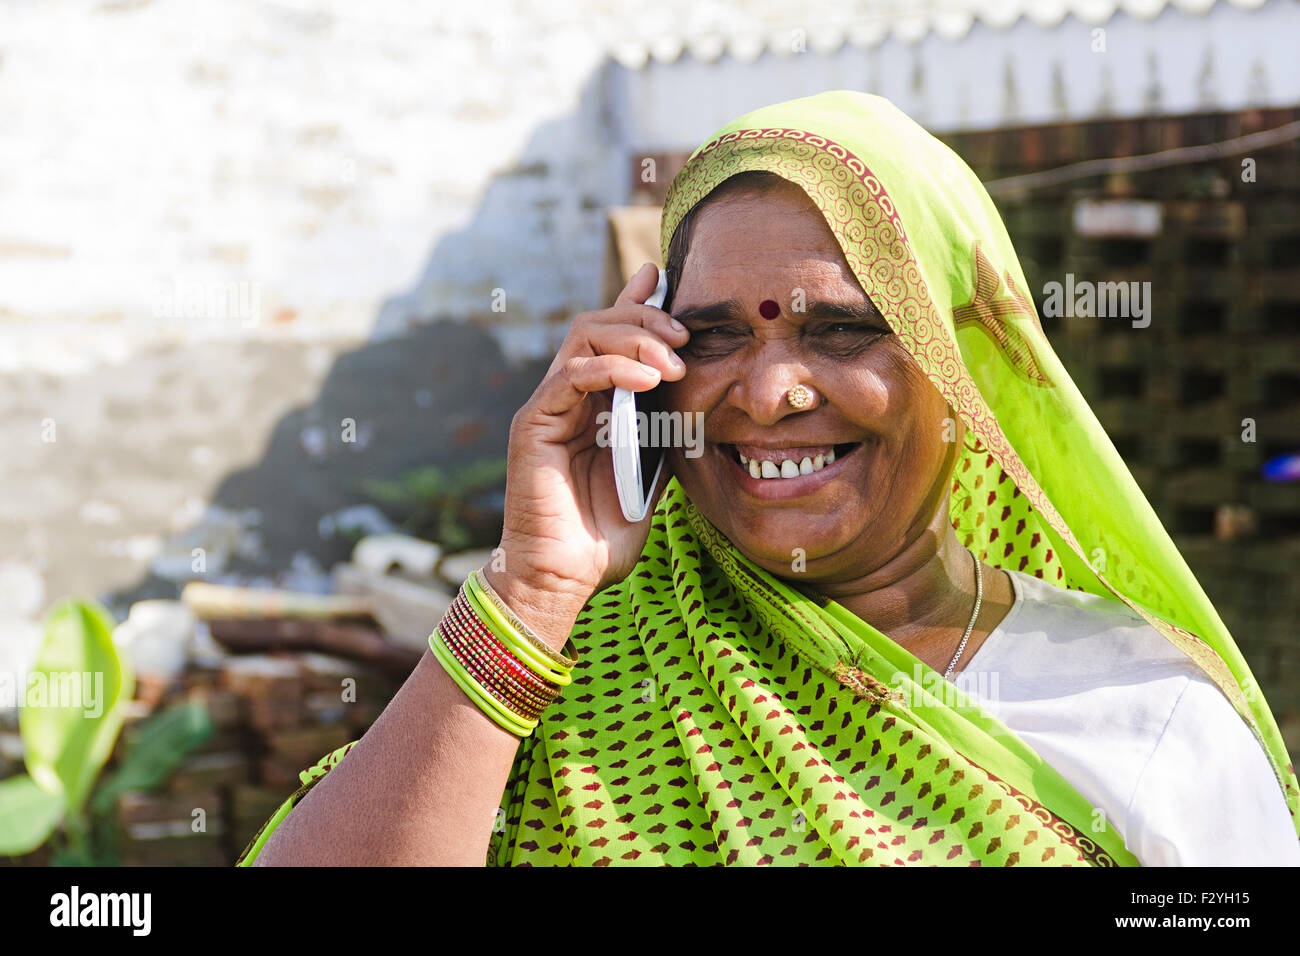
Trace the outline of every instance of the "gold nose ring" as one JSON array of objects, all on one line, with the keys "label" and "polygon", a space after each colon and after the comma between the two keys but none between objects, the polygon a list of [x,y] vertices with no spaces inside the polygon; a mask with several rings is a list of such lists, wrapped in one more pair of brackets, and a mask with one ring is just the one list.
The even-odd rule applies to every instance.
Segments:
[{"label": "gold nose ring", "polygon": [[802,410],[807,408],[812,404],[813,398],[813,393],[809,388],[803,385],[797,385],[789,390],[786,397],[790,405],[797,410]]}]

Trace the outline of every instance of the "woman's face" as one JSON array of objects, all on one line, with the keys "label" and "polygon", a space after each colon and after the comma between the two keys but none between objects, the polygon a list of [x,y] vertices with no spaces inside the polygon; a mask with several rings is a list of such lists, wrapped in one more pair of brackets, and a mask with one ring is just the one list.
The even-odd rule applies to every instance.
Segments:
[{"label": "woman's face", "polygon": [[[688,366],[684,379],[660,386],[663,409],[703,413],[703,453],[693,459],[674,447],[669,459],[684,490],[705,516],[750,558],[774,575],[832,582],[857,578],[878,569],[929,528],[937,533],[946,519],[947,492],[962,433],[944,400],[906,353],[859,285],[823,217],[799,187],[788,184],[760,195],[738,194],[712,202],[698,213],[671,313],[691,331],[691,341],[679,351]],[[739,458],[812,460],[834,450],[834,463],[795,478],[755,478]],[[788,390],[803,383],[817,396],[808,410],[797,411],[787,401]],[[760,305],[769,299],[780,307],[775,319],[760,315]]]}]

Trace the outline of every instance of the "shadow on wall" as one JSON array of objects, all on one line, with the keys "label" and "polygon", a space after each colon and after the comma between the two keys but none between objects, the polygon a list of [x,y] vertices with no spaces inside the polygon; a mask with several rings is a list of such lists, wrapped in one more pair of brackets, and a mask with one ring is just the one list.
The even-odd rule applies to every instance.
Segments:
[{"label": "shadow on wall", "polygon": [[[350,554],[353,539],[332,531],[331,515],[371,500],[357,487],[363,479],[392,479],[425,465],[452,468],[483,459],[505,458],[510,420],[540,381],[574,313],[599,306],[606,238],[605,208],[625,201],[627,159],[612,103],[619,87],[622,68],[607,63],[588,80],[574,112],[538,127],[515,164],[492,178],[468,226],[437,239],[415,284],[381,304],[367,344],[335,356],[316,394],[275,421],[261,459],[218,480],[202,520],[165,539],[162,556],[139,581],[100,596],[120,619],[138,599],[175,597],[186,581],[231,578],[294,581],[290,566],[327,569]],[[211,363],[256,361],[264,364],[262,392],[270,402],[283,395],[283,376],[303,373],[301,344],[245,343],[232,351],[209,345],[193,349],[184,367],[203,368],[208,381],[225,381]],[[194,547],[205,548],[206,573],[193,573],[192,556]],[[493,289],[505,290],[506,312],[493,312]],[[472,300],[482,307],[457,308]]]}]

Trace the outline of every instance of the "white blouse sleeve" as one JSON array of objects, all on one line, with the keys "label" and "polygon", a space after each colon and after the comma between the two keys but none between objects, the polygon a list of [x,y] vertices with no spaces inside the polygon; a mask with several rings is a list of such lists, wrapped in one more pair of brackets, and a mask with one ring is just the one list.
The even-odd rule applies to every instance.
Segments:
[{"label": "white blouse sleeve", "polygon": [[1190,678],[1136,783],[1127,812],[1127,844],[1144,866],[1300,866],[1300,842],[1281,788],[1260,743],[1214,683],[1200,676]]}]

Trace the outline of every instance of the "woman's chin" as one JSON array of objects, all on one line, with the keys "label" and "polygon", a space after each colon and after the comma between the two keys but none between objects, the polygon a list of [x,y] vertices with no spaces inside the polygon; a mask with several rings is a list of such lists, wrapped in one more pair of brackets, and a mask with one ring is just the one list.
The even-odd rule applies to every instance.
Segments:
[{"label": "woman's chin", "polygon": [[739,520],[718,525],[737,548],[753,561],[778,576],[802,573],[810,562],[837,552],[849,544],[844,520],[832,515],[785,513],[781,514],[757,514],[750,521],[735,515]]}]

